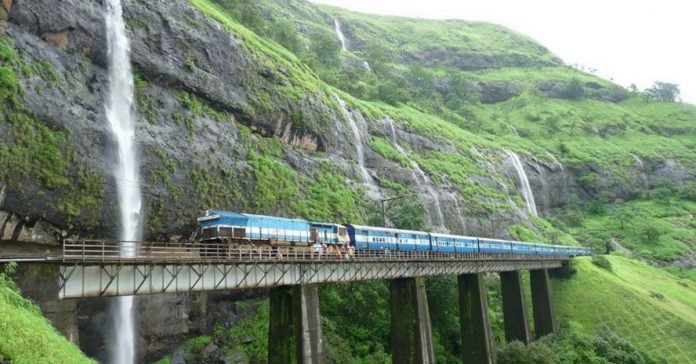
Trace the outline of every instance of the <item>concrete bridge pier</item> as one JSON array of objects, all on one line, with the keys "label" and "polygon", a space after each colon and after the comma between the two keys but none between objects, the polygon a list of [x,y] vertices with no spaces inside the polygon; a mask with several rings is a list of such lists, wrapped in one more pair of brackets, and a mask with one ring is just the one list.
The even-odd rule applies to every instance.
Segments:
[{"label": "concrete bridge pier", "polygon": [[302,363],[311,364],[323,363],[323,349],[321,323],[317,285],[299,285],[295,286],[281,286],[270,290],[269,335],[268,358],[268,364]]},{"label": "concrete bridge pier", "polygon": [[392,362],[400,364],[426,364],[435,363],[431,324],[429,316],[425,284],[425,280],[422,276],[414,278],[401,278],[390,281],[391,336],[391,344]]},{"label": "concrete bridge pier", "polygon": [[536,270],[530,270],[530,276],[533,310],[535,329],[535,338],[539,338],[549,334],[555,333],[556,329],[555,317],[549,282],[549,277],[547,269],[540,269]]},{"label": "concrete bridge pier", "polygon": [[526,301],[521,276],[519,271],[510,271],[506,272],[500,272],[502,295],[502,300],[504,324],[506,340],[511,341],[517,340],[527,344],[531,341],[528,318]]},{"label": "concrete bridge pier", "polygon": [[494,364],[495,360],[490,322],[488,312],[486,292],[485,286],[483,280],[483,273],[476,273],[472,274],[458,275],[459,308],[460,316],[461,338],[463,362],[471,364]]}]

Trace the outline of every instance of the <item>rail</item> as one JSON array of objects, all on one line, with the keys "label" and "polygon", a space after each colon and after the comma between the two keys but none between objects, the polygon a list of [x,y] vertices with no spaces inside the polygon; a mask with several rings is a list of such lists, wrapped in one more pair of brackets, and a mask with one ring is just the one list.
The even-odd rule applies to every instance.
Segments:
[{"label": "rail", "polygon": [[565,255],[556,255],[466,252],[468,253],[448,253],[425,251],[360,250],[335,248],[316,250],[312,247],[243,245],[186,243],[121,242],[98,240],[75,240],[64,242],[61,260],[65,263],[105,263],[130,264],[153,263],[258,263],[262,262],[285,263],[310,263],[327,261],[334,262],[382,262],[405,261],[421,262],[464,261],[477,261],[566,260],[572,257]]}]

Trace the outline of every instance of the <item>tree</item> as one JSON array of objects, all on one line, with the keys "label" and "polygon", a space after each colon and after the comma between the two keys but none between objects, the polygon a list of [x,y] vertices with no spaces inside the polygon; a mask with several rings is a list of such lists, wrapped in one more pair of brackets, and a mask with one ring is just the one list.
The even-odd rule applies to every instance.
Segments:
[{"label": "tree", "polygon": [[217,3],[230,12],[233,18],[251,30],[260,35],[266,35],[266,31],[268,24],[267,20],[261,15],[260,7],[259,9],[253,0],[218,0]]},{"label": "tree", "polygon": [[323,30],[319,30],[311,34],[311,43],[310,48],[317,57],[321,64],[329,66],[336,66],[339,62],[338,56],[341,49],[340,42],[335,38],[334,34]]},{"label": "tree", "polygon": [[577,78],[573,78],[565,85],[564,92],[564,96],[569,99],[573,99],[576,100],[582,98],[584,95],[584,88],[582,82]]},{"label": "tree", "polygon": [[658,101],[667,102],[675,102],[680,94],[680,90],[679,85],[671,83],[666,82],[656,81],[653,86],[643,91],[643,94],[646,100],[646,102],[651,99]]},{"label": "tree", "polygon": [[280,20],[273,26],[272,35],[274,39],[286,48],[297,55],[299,55],[302,50],[302,43],[299,36],[297,31],[291,22],[287,20]]}]

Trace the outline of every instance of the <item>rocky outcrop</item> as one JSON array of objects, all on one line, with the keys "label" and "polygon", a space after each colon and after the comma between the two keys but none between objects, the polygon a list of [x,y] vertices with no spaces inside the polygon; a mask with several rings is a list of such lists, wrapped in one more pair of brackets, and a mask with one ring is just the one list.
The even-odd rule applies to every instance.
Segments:
[{"label": "rocky outcrop", "polygon": [[[314,76],[303,66],[298,66],[276,54],[266,54],[223,25],[201,14],[185,1],[125,1],[125,15],[136,73],[137,132],[145,207],[145,228],[148,239],[172,239],[192,236],[195,214],[212,207],[286,215],[288,201],[302,199],[304,190],[322,174],[341,177],[339,186],[316,184],[320,192],[346,186],[362,199],[363,180],[356,166],[356,141],[333,94],[301,84]],[[113,237],[118,227],[115,184],[112,173],[115,163],[115,147],[104,112],[107,58],[102,3],[88,0],[25,0],[18,2],[3,0],[0,12],[0,34],[6,20],[6,35],[12,39],[19,58],[14,65],[22,91],[15,100],[43,140],[55,135],[65,142],[52,149],[48,164],[69,160],[59,176],[27,173],[32,165],[0,172],[0,239],[56,246],[66,235]],[[348,112],[366,119],[365,145],[375,136],[391,141],[393,137],[420,164],[427,178],[415,175],[413,166],[364,146],[365,169],[382,186],[396,183],[419,194],[428,214],[433,215],[430,188],[442,207],[446,228],[455,233],[509,238],[507,225],[528,222],[523,206],[519,206],[516,172],[506,167],[501,151],[467,149],[429,130],[418,129],[403,120],[394,120],[394,134],[383,114],[365,115],[351,106]],[[232,324],[243,312],[232,303],[257,293],[223,293],[154,296],[138,299],[140,357],[154,360],[186,337],[206,332],[217,324]],[[617,183],[606,170],[590,165],[563,166],[543,156],[521,156],[542,216],[567,203],[573,193],[583,202],[592,200],[596,187],[610,191],[610,198],[626,198],[636,186]],[[105,359],[109,305],[107,299],[85,299],[58,307],[42,304],[46,312],[56,312],[55,325],[90,355]],[[510,66],[536,66],[538,62],[519,54],[506,59],[477,55],[450,56],[457,50],[432,49],[427,52],[408,54],[411,62],[451,61],[464,70]],[[472,187],[500,193],[464,197],[464,189],[444,170],[429,169],[421,159],[437,164],[437,154],[465,157],[476,171],[457,178],[477,183]],[[475,86],[483,103],[502,102],[522,91],[513,83],[491,82]],[[668,178],[679,182],[693,175],[675,160],[655,161],[647,179]],[[17,131],[12,123],[0,123],[0,140],[3,146],[15,144]],[[598,174],[598,186],[583,185],[577,179],[590,173]],[[25,284],[38,275],[53,277],[55,273],[35,271],[25,274]],[[285,196],[282,200],[267,191],[280,185]],[[52,292],[37,298],[38,302],[54,300]],[[553,84],[546,90],[551,96],[560,86]],[[605,98],[593,84],[585,87]],[[381,187],[385,196],[396,192],[386,187]],[[606,94],[607,99],[618,100],[620,95]],[[643,183],[636,173],[636,183]]]},{"label": "rocky outcrop", "polygon": [[[168,294],[149,296],[138,296],[135,301],[136,323],[136,345],[140,362],[153,362],[166,355],[174,354],[173,349],[189,338],[209,334],[216,327],[229,328],[251,312],[250,305],[239,303],[251,300],[266,294],[265,290],[251,290],[247,291],[195,293],[185,294]],[[89,356],[102,361],[108,360],[109,356],[108,350],[113,324],[111,320],[112,298],[91,298],[89,299],[80,299],[77,305],[77,324],[80,335],[80,348]]]},{"label": "rocky outcrop", "polygon": [[14,213],[0,210],[0,241],[7,241],[38,244],[52,246],[58,246],[63,237],[64,239],[65,232],[49,224],[44,221],[26,216],[22,217]]}]

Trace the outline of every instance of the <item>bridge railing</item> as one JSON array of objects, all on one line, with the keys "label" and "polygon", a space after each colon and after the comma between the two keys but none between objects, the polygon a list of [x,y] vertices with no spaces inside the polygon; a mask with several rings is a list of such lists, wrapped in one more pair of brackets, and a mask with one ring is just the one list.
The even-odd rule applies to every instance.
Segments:
[{"label": "bridge railing", "polygon": [[357,261],[364,262],[387,261],[461,261],[484,260],[560,260],[569,259],[569,256],[483,253],[444,253],[425,251],[354,250],[345,248],[325,249],[316,250],[312,247],[243,245],[184,243],[119,242],[99,240],[75,240],[63,242],[62,262],[71,263],[223,263],[248,262],[290,262],[305,263],[329,261],[334,262],[344,262]]}]

